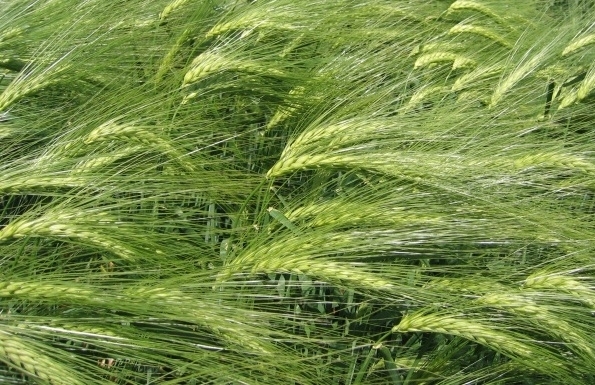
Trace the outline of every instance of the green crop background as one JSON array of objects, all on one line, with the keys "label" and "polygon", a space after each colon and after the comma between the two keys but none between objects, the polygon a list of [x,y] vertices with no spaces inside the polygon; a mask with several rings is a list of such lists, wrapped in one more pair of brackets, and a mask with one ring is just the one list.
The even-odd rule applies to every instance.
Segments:
[{"label": "green crop background", "polygon": [[0,384],[92,385],[97,384],[332,385],[595,384],[595,5],[592,1],[500,0],[317,0],[0,0]]}]

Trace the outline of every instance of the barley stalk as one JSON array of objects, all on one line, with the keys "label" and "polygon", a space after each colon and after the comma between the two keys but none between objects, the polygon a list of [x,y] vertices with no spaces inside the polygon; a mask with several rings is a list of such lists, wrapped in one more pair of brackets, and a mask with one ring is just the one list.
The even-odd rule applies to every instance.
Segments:
[{"label": "barley stalk", "polygon": [[68,335],[83,336],[89,338],[96,338],[106,340],[118,340],[122,341],[128,339],[118,336],[119,335],[112,330],[107,329],[103,327],[99,327],[88,325],[67,323],[59,321],[54,321],[49,325],[26,324],[25,327],[26,327]]},{"label": "barley stalk", "polygon": [[[15,135],[18,131],[13,128],[10,126],[4,126],[0,125],[0,140]],[[0,121],[1,123],[1,119]]]},{"label": "barley stalk", "polygon": [[562,56],[568,56],[575,53],[580,50],[591,44],[595,44],[595,32],[594,34],[590,34],[582,37],[570,43],[562,52]]},{"label": "barley stalk", "polygon": [[437,52],[434,52],[422,55],[416,61],[413,68],[421,68],[429,66],[431,64],[447,62],[453,62],[452,66],[453,70],[457,69],[466,68],[472,68],[476,66],[476,62],[469,58],[450,52],[441,51]]},{"label": "barley stalk", "polygon": [[126,124],[118,124],[115,120],[111,120],[104,123],[89,133],[83,141],[86,145],[93,143],[107,140],[120,139],[135,141],[137,141],[143,144],[147,144],[158,143],[164,140],[159,138],[155,135],[137,126]]},{"label": "barley stalk", "polygon": [[194,297],[174,289],[162,287],[141,287],[129,289],[125,293],[126,297],[162,306],[171,306],[186,309],[194,317],[190,317],[194,322],[233,344],[250,348],[253,352],[262,353],[271,353],[267,344],[262,342],[244,326],[242,322],[216,311],[214,312],[208,309],[201,309],[201,303]]},{"label": "barley stalk", "polygon": [[12,104],[31,92],[47,86],[54,82],[54,81],[41,76],[26,78],[22,78],[20,77],[16,79],[7,86],[0,95],[0,112],[7,110]]},{"label": "barley stalk", "polygon": [[22,372],[27,375],[39,380],[43,383],[54,385],[82,385],[84,384],[68,367],[57,361],[51,359],[45,355],[42,350],[25,341],[15,334],[5,332],[0,330],[0,356],[15,365]]},{"label": "barley stalk", "polygon": [[[292,113],[296,110],[297,106],[287,105],[289,106],[283,106],[279,107],[273,116],[267,124],[266,129],[269,130],[292,115]],[[302,96],[305,90],[303,86],[299,86],[292,89],[288,94],[294,96]]]},{"label": "barley stalk", "polygon": [[[77,226],[73,226],[69,224],[52,224],[47,228],[47,232],[45,234],[55,237],[61,237],[76,238],[109,251],[125,259],[136,259],[136,253],[132,250],[94,231],[81,231]],[[44,235],[43,231],[38,234],[40,235]]]},{"label": "barley stalk", "polygon": [[379,224],[384,224],[415,225],[422,224],[439,223],[442,217],[438,216],[434,217],[417,214],[409,214],[399,208],[386,208],[379,213],[379,207],[371,205],[370,206],[360,203],[353,203],[342,201],[331,201],[323,203],[303,206],[287,212],[287,218],[293,222],[302,221],[308,221],[306,225],[312,227],[317,227],[359,223],[370,221]]},{"label": "barley stalk", "polygon": [[352,158],[344,156],[331,156],[324,154],[319,155],[312,155],[290,156],[279,160],[267,173],[267,178],[278,176],[302,169],[317,167],[339,165],[344,164]]},{"label": "barley stalk", "polygon": [[415,46],[409,55],[411,57],[417,55],[421,53],[442,52],[454,52],[458,51],[465,50],[465,45],[460,43],[446,42],[433,42]]},{"label": "barley stalk", "polygon": [[173,304],[177,304],[190,301],[195,301],[195,298],[187,295],[180,291],[175,290],[170,288],[160,287],[141,287],[139,288],[135,288],[128,291],[128,296],[132,298],[137,298],[141,297],[147,300],[156,301],[160,301],[168,302]]},{"label": "barley stalk", "polygon": [[355,120],[348,120],[327,124],[320,124],[316,125],[312,128],[307,129],[290,143],[281,154],[281,158],[286,158],[294,155],[299,152],[300,148],[308,145],[314,142],[327,138],[333,138],[332,142],[325,145],[329,146],[336,145],[340,143],[344,137],[348,137],[350,134],[359,136],[379,131],[390,126],[392,122],[378,119],[362,120],[353,119]]},{"label": "barley stalk", "polygon": [[457,57],[454,61],[452,67],[453,70],[462,69],[470,69],[474,68],[478,65],[477,64],[474,60],[461,56],[457,56]]},{"label": "barley stalk", "polygon": [[267,124],[265,129],[269,130],[274,127],[288,118],[292,116],[297,107],[289,106],[280,106],[276,111]]},{"label": "barley stalk", "polygon": [[[300,154],[291,152],[282,157],[277,162],[267,173],[267,177],[275,177],[299,170],[326,167],[344,167],[371,170],[399,177],[409,177],[416,178],[434,175],[430,170],[444,168],[446,164],[452,172],[464,171],[470,167],[484,166],[490,163],[476,161],[462,162],[463,157],[455,155],[440,155],[432,157],[425,153],[412,152],[400,154],[379,152],[367,152],[363,157],[360,148],[349,147],[312,156],[304,151]],[[320,146],[315,151],[322,152]],[[423,163],[425,167],[421,168],[418,165]],[[327,148],[326,144],[322,147]]]},{"label": "barley stalk", "polygon": [[0,94],[0,112],[4,111],[15,102],[26,95],[32,92],[45,87],[57,81],[57,75],[66,70],[71,66],[62,62],[68,56],[66,55],[53,63],[48,67],[37,73],[33,72],[39,69],[39,67],[32,68],[27,72],[21,72]]},{"label": "barley stalk", "polygon": [[291,10],[282,12],[279,9],[273,10],[277,20],[265,17],[267,15],[266,10],[260,9],[256,9],[253,11],[247,12],[238,17],[220,23],[216,25],[207,32],[205,37],[210,38],[224,34],[230,31],[241,30],[245,30],[241,35],[242,39],[258,28],[269,28],[288,32],[298,30],[301,26],[292,24],[291,22],[295,13]]}]

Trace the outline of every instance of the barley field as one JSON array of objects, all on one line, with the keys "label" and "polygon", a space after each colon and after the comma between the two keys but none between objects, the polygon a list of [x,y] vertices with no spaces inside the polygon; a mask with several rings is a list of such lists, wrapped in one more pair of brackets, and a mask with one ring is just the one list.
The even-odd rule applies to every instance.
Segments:
[{"label": "barley field", "polygon": [[595,384],[595,5],[587,0],[21,0],[0,0],[0,384],[92,385],[96,384],[331,385],[387,384],[392,385],[584,385]]}]

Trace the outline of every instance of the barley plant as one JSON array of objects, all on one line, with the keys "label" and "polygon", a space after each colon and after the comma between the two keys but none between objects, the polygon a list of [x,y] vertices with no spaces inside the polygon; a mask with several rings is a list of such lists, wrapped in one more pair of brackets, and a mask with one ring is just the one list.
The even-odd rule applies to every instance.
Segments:
[{"label": "barley plant", "polygon": [[263,384],[324,385],[595,384],[595,5],[589,0],[339,0],[317,1],[283,0],[0,0],[0,384]]}]

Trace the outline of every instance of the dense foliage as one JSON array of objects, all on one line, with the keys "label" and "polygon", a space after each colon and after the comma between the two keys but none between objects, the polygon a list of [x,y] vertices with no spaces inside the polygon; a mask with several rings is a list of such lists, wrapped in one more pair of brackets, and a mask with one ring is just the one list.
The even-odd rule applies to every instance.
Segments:
[{"label": "dense foliage", "polygon": [[343,384],[594,384],[595,370],[595,7],[588,1],[268,0],[0,0],[0,384]]}]

